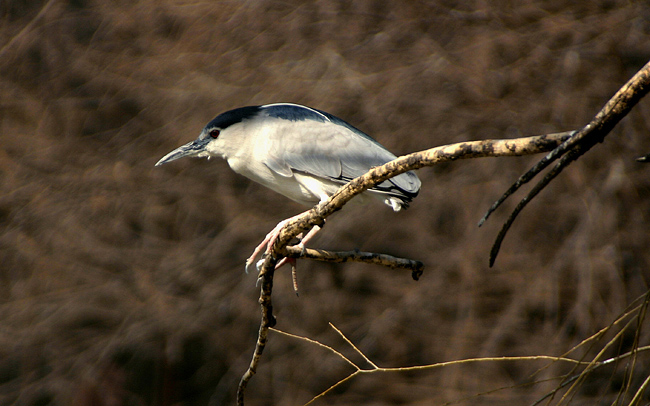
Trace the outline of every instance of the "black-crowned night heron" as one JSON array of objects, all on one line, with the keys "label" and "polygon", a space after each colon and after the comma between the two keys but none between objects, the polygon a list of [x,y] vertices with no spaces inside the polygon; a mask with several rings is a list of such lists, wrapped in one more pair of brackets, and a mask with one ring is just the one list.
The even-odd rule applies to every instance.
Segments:
[{"label": "black-crowned night heron", "polygon": [[[206,125],[197,139],[170,152],[157,162],[156,166],[184,157],[223,157],[234,171],[275,191],[303,205],[312,206],[327,199],[343,185],[374,167],[383,165],[397,157],[372,138],[344,121],[328,113],[304,106],[287,103],[278,103],[269,105],[242,107],[220,114]],[[364,201],[368,197],[376,197],[397,211],[408,206],[409,202],[418,195],[421,183],[414,172],[406,172],[381,183],[356,198]],[[246,263],[247,268],[264,249],[269,252],[282,227],[290,218],[279,223],[258,247]],[[315,227],[301,241],[302,246],[319,229]]]}]

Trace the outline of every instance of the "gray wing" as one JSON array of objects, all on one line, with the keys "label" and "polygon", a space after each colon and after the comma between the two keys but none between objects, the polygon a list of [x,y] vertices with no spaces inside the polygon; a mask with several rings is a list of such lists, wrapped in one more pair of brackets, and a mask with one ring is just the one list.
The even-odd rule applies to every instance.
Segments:
[{"label": "gray wing", "polygon": [[[328,120],[318,121],[309,119],[297,121],[280,119],[276,122],[278,130],[270,135],[269,152],[266,165],[277,173],[286,176],[291,176],[294,170],[343,184],[365,173],[373,167],[383,165],[397,157],[367,135],[343,122],[344,125],[331,119],[339,120],[328,114]],[[420,187],[420,179],[412,172],[407,172],[377,185],[373,190],[404,198],[408,201],[417,195]]]}]

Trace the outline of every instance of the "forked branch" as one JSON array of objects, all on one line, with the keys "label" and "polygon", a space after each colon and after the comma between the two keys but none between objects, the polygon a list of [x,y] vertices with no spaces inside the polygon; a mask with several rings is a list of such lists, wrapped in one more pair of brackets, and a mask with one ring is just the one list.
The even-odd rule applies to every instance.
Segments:
[{"label": "forked branch", "polygon": [[[532,168],[521,176],[490,208],[479,222],[479,226],[511,195],[523,185],[531,180],[553,162],[559,160],[556,164],[529,192],[518,204],[504,224],[493,245],[490,255],[490,267],[494,264],[502,242],[510,227],[518,215],[530,201],[554,179],[563,170],[598,143],[602,142],[609,133],[650,90],[650,61],[634,75],[605,105],[591,121],[591,122],[581,129],[573,133],[567,141],[560,145],[543,158]],[[646,163],[645,156],[639,160]]]},{"label": "forked branch", "polygon": [[249,367],[240,381],[237,393],[237,405],[243,405],[245,388],[254,374],[266,344],[269,328],[275,325],[271,299],[274,267],[280,258],[287,256],[335,262],[357,261],[373,263],[396,268],[408,269],[412,271],[412,277],[417,280],[422,273],[423,265],[418,261],[396,258],[384,254],[364,253],[354,251],[333,253],[321,250],[305,249],[303,254],[298,247],[288,247],[289,242],[300,233],[305,232],[317,225],[322,226],[327,217],[340,209],[355,196],[383,181],[408,171],[455,160],[484,157],[519,156],[550,151],[569,138],[572,132],[560,133],[506,140],[492,140],[470,141],[438,147],[404,156],[372,170],[342,187],[326,201],[303,213],[285,225],[274,245],[271,255],[267,255],[262,264],[258,280],[261,284],[259,301],[262,309],[262,318],[255,350]]},{"label": "forked branch", "polygon": [[[563,398],[569,395],[587,375],[602,367],[615,365],[625,359],[630,359],[634,362],[638,354],[650,350],[650,346],[639,347],[637,343],[633,350],[607,359],[601,360],[604,351],[619,342],[622,336],[635,321],[642,322],[645,316],[645,311],[648,304],[648,294],[639,299],[643,302],[620,316],[608,326],[585,340],[562,356],[532,355],[533,356],[490,357],[463,359],[424,365],[404,367],[379,367],[371,360],[338,329],[330,323],[331,327],[341,336],[350,347],[362,357],[369,366],[364,368],[354,362],[334,348],[315,340],[274,329],[272,331],[295,339],[302,340],[321,347],[333,353],[352,367],[354,371],[311,399],[306,406],[325,396],[337,387],[361,374],[370,374],[382,372],[390,372],[395,373],[411,371],[421,371],[474,363],[483,363],[527,361],[547,361],[546,365],[538,370],[531,378],[542,370],[555,363],[561,362],[573,365],[572,376],[559,377],[560,382],[555,390],[550,392],[536,403],[537,404],[571,384],[572,385]],[[607,332],[619,325],[623,326],[595,357],[590,360],[571,358],[569,355],[593,342],[600,340]],[[650,383],[650,376],[635,392],[635,399]],[[539,382],[532,380],[532,385]],[[583,368],[581,372],[577,370]],[[629,404],[634,404],[634,400]]]},{"label": "forked branch", "polygon": [[503,226],[493,246],[490,256],[490,267],[494,263],[503,239],[516,217],[527,204],[566,167],[604,139],[614,127],[650,90],[650,63],[648,63],[624,86],[614,96],[587,126],[579,130],[538,136],[506,140],[488,140],[463,142],[434,148],[400,157],[382,166],[373,169],[342,187],[326,201],[303,213],[285,225],[274,245],[271,254],[264,259],[259,279],[261,283],[260,302],[262,309],[262,319],[255,351],[249,367],[239,385],[237,399],[239,405],[243,405],[245,387],[254,374],[266,342],[269,328],[275,324],[271,300],[274,267],[279,259],[286,256],[342,262],[353,260],[376,263],[393,267],[411,269],[416,280],[421,273],[421,262],[404,259],[398,259],[378,254],[364,254],[352,251],[343,253],[329,253],[319,250],[307,250],[299,253],[288,245],[293,238],[315,226],[322,226],[326,218],[341,208],[355,196],[390,178],[408,171],[455,160],[485,157],[519,156],[552,151],[529,171],[520,177],[488,211],[479,225],[509,196],[555,161],[559,160],[548,174],[522,199]]}]

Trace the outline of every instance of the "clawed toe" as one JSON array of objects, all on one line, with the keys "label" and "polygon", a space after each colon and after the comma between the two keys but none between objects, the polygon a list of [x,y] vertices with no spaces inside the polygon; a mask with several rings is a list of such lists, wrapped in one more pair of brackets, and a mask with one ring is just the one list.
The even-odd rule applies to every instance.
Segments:
[{"label": "clawed toe", "polygon": [[[290,219],[280,221],[272,231],[268,233],[262,242],[257,246],[252,254],[246,261],[245,269],[246,273],[249,273],[250,267],[263,252],[265,255],[270,253],[274,244],[277,239],[279,235],[281,230],[284,226]],[[256,268],[259,270],[261,266],[260,260],[256,264]]]},{"label": "clawed toe", "polygon": [[[256,248],[253,253],[246,261],[245,269],[248,274],[251,266],[254,262],[258,272],[261,271],[266,255],[270,254],[282,228],[293,218],[290,218],[279,223],[272,231],[267,234],[265,238]],[[291,265],[293,288],[298,297],[298,290],[296,266],[296,258],[284,257],[276,265],[276,270],[289,263]],[[301,255],[305,255],[306,249],[305,244],[322,228],[318,226],[314,226],[304,237],[300,236],[300,240],[297,245],[301,250]],[[259,275],[255,286],[259,286],[261,279]],[[261,256],[261,259],[256,259]]]}]

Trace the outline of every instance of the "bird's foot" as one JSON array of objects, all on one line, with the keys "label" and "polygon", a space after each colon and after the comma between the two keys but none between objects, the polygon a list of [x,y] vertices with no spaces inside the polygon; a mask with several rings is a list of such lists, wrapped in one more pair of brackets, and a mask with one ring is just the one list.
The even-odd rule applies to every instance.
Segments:
[{"label": "bird's foot", "polygon": [[[278,223],[274,229],[269,232],[261,243],[257,246],[252,254],[246,261],[245,269],[246,273],[249,273],[250,267],[263,252],[265,255],[270,253],[274,244],[278,237],[282,228],[292,219],[287,219]],[[262,255],[262,259],[256,262],[256,267],[259,271],[263,262],[264,258]]]},{"label": "bird's foot", "polygon": [[[276,270],[285,265],[290,263],[292,275],[292,281],[295,294],[299,297],[296,266],[297,262],[295,258],[284,257],[281,261],[276,264]],[[257,277],[256,287],[259,287],[262,277],[261,273]],[[257,264],[258,271],[260,270],[264,260],[264,259],[259,260]]]},{"label": "bird's foot", "polygon": [[[262,253],[267,255],[271,253],[273,247],[283,227],[289,222],[299,216],[294,216],[278,223],[274,229],[269,232],[261,243],[256,248],[250,257],[246,261],[245,269],[248,274],[251,266],[255,261],[258,272],[263,262],[263,258]],[[322,227],[314,226],[304,237],[298,236],[300,240],[299,244],[304,254],[305,245]],[[285,264],[286,262],[281,261],[281,265],[276,266],[276,269]],[[262,259],[256,262],[256,259],[261,256]]]},{"label": "bird's foot", "polygon": [[[294,217],[281,221],[272,231],[268,233],[264,240],[258,245],[251,256],[246,261],[246,273],[248,273],[251,266],[261,254],[261,258],[255,264],[257,270],[260,271],[264,262],[266,255],[270,254],[274,244],[279,236],[280,232],[287,222],[291,221]],[[298,297],[298,289],[296,265],[296,258],[284,257],[276,264],[275,269],[276,270],[287,264],[291,264],[293,288]],[[297,237],[301,240],[297,245],[301,250],[301,255],[304,255],[306,249],[305,244],[322,228],[319,226],[314,226],[303,238],[302,234]],[[258,286],[262,276],[258,276],[256,286]]]}]

